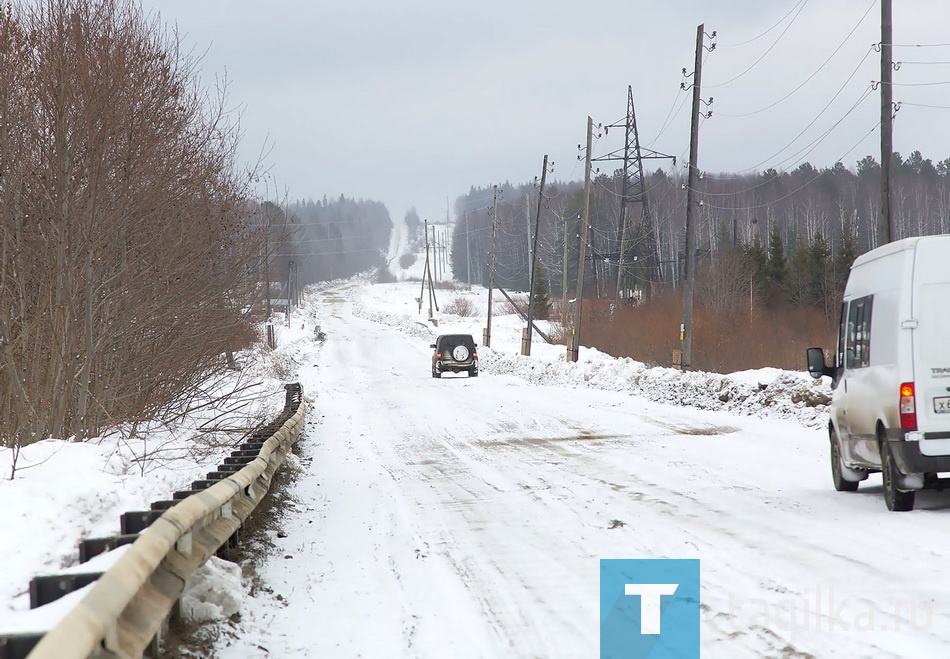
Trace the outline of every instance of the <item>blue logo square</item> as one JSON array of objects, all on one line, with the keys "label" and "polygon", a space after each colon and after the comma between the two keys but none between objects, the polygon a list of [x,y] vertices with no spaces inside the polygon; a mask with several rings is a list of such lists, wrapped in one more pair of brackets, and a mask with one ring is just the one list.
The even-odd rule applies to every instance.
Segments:
[{"label": "blue logo square", "polygon": [[698,659],[700,655],[700,561],[696,559],[600,559],[600,659]]}]

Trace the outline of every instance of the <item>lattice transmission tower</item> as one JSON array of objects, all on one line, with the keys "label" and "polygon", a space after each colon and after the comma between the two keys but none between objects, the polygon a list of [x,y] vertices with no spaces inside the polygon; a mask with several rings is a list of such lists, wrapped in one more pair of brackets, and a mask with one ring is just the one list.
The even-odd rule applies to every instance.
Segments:
[{"label": "lattice transmission tower", "polygon": [[[623,125],[625,129],[625,140],[623,152],[622,186],[619,230],[620,242],[615,299],[619,303],[628,285],[628,276],[632,266],[642,255],[645,261],[644,274],[644,295],[649,297],[653,283],[661,282],[657,242],[644,181],[643,159],[670,158],[675,165],[676,158],[650,149],[643,149],[640,144],[632,88],[628,85],[627,115]],[[628,244],[628,232],[630,209],[635,204],[640,204],[640,230],[638,240],[632,245]]]}]

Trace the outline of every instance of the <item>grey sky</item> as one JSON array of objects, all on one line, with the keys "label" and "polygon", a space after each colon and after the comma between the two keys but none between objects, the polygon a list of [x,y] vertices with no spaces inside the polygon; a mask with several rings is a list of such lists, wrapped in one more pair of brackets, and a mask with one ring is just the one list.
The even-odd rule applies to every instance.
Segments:
[{"label": "grey sky", "polygon": [[[702,97],[714,97],[713,117],[702,124],[699,166],[709,173],[792,169],[805,160],[821,168],[841,159],[849,167],[866,154],[879,159],[879,91],[870,92],[871,80],[880,80],[880,55],[870,47],[880,41],[880,0],[679,0],[499,1],[361,0],[305,1],[273,0],[146,0],[143,7],[178,27],[185,44],[203,55],[200,72],[207,85],[226,73],[230,105],[242,110],[243,157],[251,162],[267,144],[271,198],[301,199],[340,196],[382,200],[396,221],[414,204],[422,218],[444,220],[447,204],[474,185],[527,182],[539,175],[544,153],[555,162],[554,180],[581,179],[577,145],[585,140],[586,116],[604,124],[623,120],[627,86],[632,84],[642,145],[686,159],[689,141],[689,92],[679,91],[683,67],[691,72],[697,24],[718,32],[718,47],[705,58]],[[895,59],[905,62],[895,74],[894,101],[903,103],[895,122],[895,149],[906,155],[916,148],[935,162],[950,156],[950,46],[903,47],[950,43],[950,3],[945,0],[897,0],[894,5]],[[596,140],[595,157],[622,145],[619,130]]]}]

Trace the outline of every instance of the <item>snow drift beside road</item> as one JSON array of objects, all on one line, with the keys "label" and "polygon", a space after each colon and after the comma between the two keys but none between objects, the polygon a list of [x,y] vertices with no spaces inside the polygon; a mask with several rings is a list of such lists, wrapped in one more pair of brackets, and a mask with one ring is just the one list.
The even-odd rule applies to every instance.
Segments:
[{"label": "snow drift beside road", "polygon": [[[490,373],[514,375],[534,384],[592,388],[630,393],[653,401],[769,418],[796,419],[808,428],[826,425],[831,390],[826,378],[816,382],[806,373],[767,368],[724,375],[700,372],[683,372],[670,368],[652,367],[628,358],[618,359],[582,344],[579,362],[566,362],[566,346],[547,345],[536,334],[532,346],[532,356],[520,356],[520,333],[524,323],[515,315],[493,317],[493,347],[479,346],[480,369]],[[356,315],[394,328],[424,340],[449,332],[471,333],[480,344],[485,316],[466,318],[440,313],[437,326],[433,326],[416,310],[414,301],[420,286],[416,281],[351,287]],[[444,299],[459,295],[472,298],[481,312],[487,308],[487,290],[440,292]]]}]

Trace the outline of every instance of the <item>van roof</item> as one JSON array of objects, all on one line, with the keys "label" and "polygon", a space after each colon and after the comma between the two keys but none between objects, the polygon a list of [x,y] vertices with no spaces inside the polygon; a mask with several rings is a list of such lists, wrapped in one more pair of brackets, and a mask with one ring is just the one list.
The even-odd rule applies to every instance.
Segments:
[{"label": "van roof", "polygon": [[921,241],[947,242],[950,246],[950,234],[940,234],[942,235],[919,236],[906,238],[888,243],[880,246],[865,253],[856,258],[852,266],[855,267],[897,252],[916,249],[917,243]]}]

